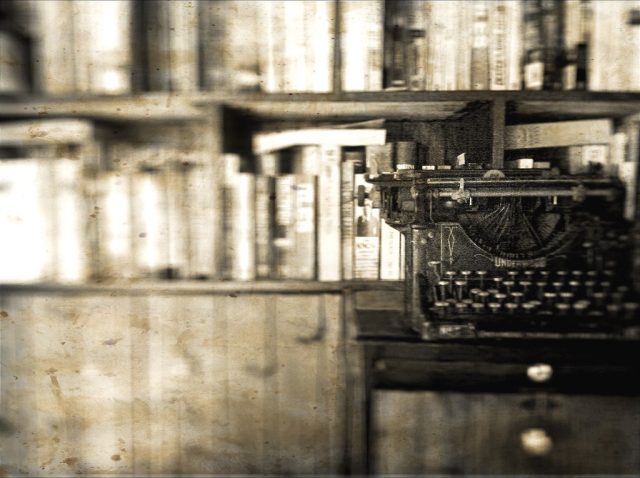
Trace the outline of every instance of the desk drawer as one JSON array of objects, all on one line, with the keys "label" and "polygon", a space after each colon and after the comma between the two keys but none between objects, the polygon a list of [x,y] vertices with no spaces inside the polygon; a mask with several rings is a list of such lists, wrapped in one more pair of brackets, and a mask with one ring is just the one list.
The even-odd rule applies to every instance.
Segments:
[{"label": "desk drawer", "polygon": [[542,393],[512,394],[473,394],[377,390],[373,393],[371,438],[373,463],[371,469],[377,473],[388,474],[573,474],[595,473],[600,474],[637,474],[640,470],[640,400],[636,397],[571,396]]}]

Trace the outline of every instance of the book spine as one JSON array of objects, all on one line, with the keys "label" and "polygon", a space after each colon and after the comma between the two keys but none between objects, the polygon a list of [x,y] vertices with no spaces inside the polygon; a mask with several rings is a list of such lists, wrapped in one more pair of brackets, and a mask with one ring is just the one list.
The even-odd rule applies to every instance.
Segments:
[{"label": "book spine", "polygon": [[507,45],[507,56],[506,60],[507,66],[507,90],[521,90],[522,54],[522,22],[523,10],[522,1],[518,0],[513,0],[505,3],[507,10],[507,21],[506,25]]},{"label": "book spine", "polygon": [[[87,70],[88,76],[88,92],[99,94],[125,94],[131,92],[132,61],[131,36],[131,24],[132,6],[130,0],[114,0],[98,2],[73,2],[80,5],[81,13],[76,19],[74,26],[81,32],[81,38],[73,38],[82,59],[77,66],[82,70]],[[81,81],[79,90],[85,91]]]},{"label": "book spine", "polygon": [[445,89],[445,69],[447,61],[445,57],[448,53],[444,51],[445,40],[447,2],[443,2],[436,0],[430,0],[429,35],[429,42],[432,47],[429,52],[430,57],[431,77],[431,89],[435,91],[440,91]]},{"label": "book spine", "polygon": [[401,264],[399,259],[400,255],[400,232],[387,224],[381,220],[380,229],[380,280],[400,280],[400,274]]},{"label": "book spine", "polygon": [[185,92],[198,90],[198,40],[197,33],[198,13],[197,4],[190,0],[172,0],[169,4],[169,17],[170,27],[168,32],[169,40],[170,75],[172,91]]},{"label": "book spine", "polygon": [[577,89],[578,51],[581,41],[580,22],[581,4],[580,0],[566,0],[562,5],[563,13],[562,11],[563,23],[562,27],[563,33],[563,39],[564,61],[562,67],[562,90],[573,90]]},{"label": "book spine", "polygon": [[147,86],[152,91],[171,91],[171,61],[172,57],[170,39],[170,28],[171,2],[157,1],[142,2],[144,19],[146,27],[145,32]]},{"label": "book spine", "polygon": [[489,13],[490,35],[489,43],[490,75],[490,90],[506,90],[506,45],[507,41],[506,34],[507,9],[506,2],[501,0],[493,1]]},{"label": "book spine", "polygon": [[505,132],[505,149],[519,149],[553,147],[590,144],[608,144],[613,133],[613,125],[611,120],[579,120],[575,121],[548,123],[542,123],[508,126]]},{"label": "book spine", "polygon": [[457,30],[456,45],[457,49],[456,90],[471,90],[471,52],[472,40],[469,34],[472,28],[472,24],[473,6],[472,2],[466,1],[459,1],[458,8],[459,24]]},{"label": "book spine", "polygon": [[408,66],[408,48],[407,24],[409,12],[407,3],[403,2],[388,2],[385,11],[385,47],[384,49],[389,57],[384,62],[387,67],[387,74],[385,80],[385,86],[393,88],[404,88],[407,86]]},{"label": "book spine", "polygon": [[295,183],[293,174],[281,174],[276,179],[276,225],[273,251],[275,256],[275,274],[277,278],[282,279],[292,278],[293,273],[293,259],[294,233],[293,229],[294,221],[293,200],[293,192]]},{"label": "book spine", "polygon": [[341,260],[342,264],[342,277],[345,281],[353,279],[353,242],[354,238],[353,229],[354,205],[353,201],[354,191],[354,161],[348,159],[345,153],[345,159],[341,165],[341,191],[340,195],[341,201],[341,246],[340,250],[342,254]]},{"label": "book spine", "polygon": [[[288,92],[299,92],[305,90],[306,75],[305,60],[305,33],[304,2],[290,1],[284,1],[284,24],[288,27],[284,29],[284,53],[286,60],[284,67],[284,90]],[[296,26],[290,29],[288,26]]]},{"label": "book spine", "polygon": [[406,240],[404,234],[400,234],[400,240],[399,263],[399,280],[405,280],[405,269],[406,265],[405,261],[406,249]]},{"label": "book spine", "polygon": [[277,154],[269,154],[258,157],[259,171],[255,179],[256,187],[256,204],[255,208],[256,214],[255,236],[256,248],[256,277],[262,279],[270,278],[273,274],[274,266],[274,261],[272,245],[274,237],[276,207],[275,200],[276,194],[275,183],[277,158]]},{"label": "book spine", "polygon": [[316,227],[315,215],[316,197],[316,180],[315,176],[304,174],[295,174],[295,181],[293,198],[294,204],[294,223],[295,237],[294,241],[295,257],[290,278],[308,280],[312,280],[316,278],[316,243],[315,237]]},{"label": "book spine", "polygon": [[562,35],[562,4],[554,0],[541,0],[542,30],[544,65],[544,88],[557,90],[561,88],[561,79],[562,49],[563,40]]},{"label": "book spine", "polygon": [[364,31],[366,36],[363,43],[366,47],[365,74],[365,90],[370,91],[379,91],[383,89],[383,64],[384,42],[384,0],[367,0],[361,2],[364,9],[363,14],[365,21],[365,26]]},{"label": "book spine", "polygon": [[320,173],[318,177],[318,277],[319,281],[337,281],[341,279],[341,263],[339,254],[341,243],[340,228],[341,200],[340,157],[341,151],[339,146],[325,145],[320,147]]},{"label": "book spine", "polygon": [[443,51],[448,55],[444,62],[443,75],[443,90],[451,91],[456,90],[457,86],[458,50],[456,42],[458,35],[460,13],[458,4],[450,2],[444,2],[444,7]]},{"label": "book spine", "polygon": [[408,85],[410,90],[425,90],[427,42],[426,33],[427,24],[426,11],[423,1],[411,0],[408,9],[408,30],[407,34],[408,38],[407,55],[408,79]]},{"label": "book spine", "polygon": [[488,6],[485,1],[478,1],[473,3],[472,38],[471,63],[471,86],[473,90],[485,90],[489,89],[489,27]]},{"label": "book spine", "polygon": [[[354,200],[354,241],[353,270],[355,279],[370,279],[375,280],[379,278],[380,265],[379,248],[380,244],[379,233],[379,209],[372,207],[372,200],[367,198],[358,205],[358,199]],[[356,191],[362,186],[366,192],[371,192],[372,186],[366,182],[364,174],[358,173],[354,175],[354,187]]]},{"label": "book spine", "polygon": [[29,90],[29,82],[27,76],[27,65],[28,51],[26,47],[26,43],[17,36],[6,31],[0,31],[0,65],[2,65],[2,75],[0,75],[0,94],[9,95],[26,94]]},{"label": "book spine", "polygon": [[284,1],[277,0],[266,2],[260,2],[259,8],[264,9],[265,21],[260,23],[264,29],[264,41],[261,65],[262,79],[261,84],[264,91],[272,93],[285,91],[285,59],[283,46],[285,41],[284,34],[285,25],[284,14]]},{"label": "book spine", "polygon": [[[191,165],[176,161],[174,157],[170,157],[164,172],[166,176],[167,190],[167,217],[169,233],[169,245],[168,268],[171,278],[183,278],[192,276],[189,267],[190,246],[192,239],[192,233],[188,219],[187,202],[187,172]],[[170,150],[164,154],[172,154]]]},{"label": "book spine", "polygon": [[[198,2],[199,29],[200,45],[201,85],[204,89],[213,90],[224,87],[226,75],[224,70],[225,46],[225,23],[226,1],[218,1],[216,2]],[[267,16],[265,21],[267,22],[271,19]],[[146,27],[149,29],[154,25]]]},{"label": "book spine", "polygon": [[311,28],[305,38],[308,43],[307,48],[311,51],[307,58],[311,58],[306,68],[307,90],[315,92],[333,92],[333,82],[336,14],[336,4],[334,0],[320,2],[305,2],[305,10],[310,12],[305,14],[305,20],[309,15],[312,19]]},{"label": "book spine", "polygon": [[34,32],[37,37],[35,43],[35,68],[36,82],[43,93],[54,95],[67,95],[73,93],[76,89],[76,80],[74,72],[74,46],[73,17],[72,2],[30,2],[35,25]]},{"label": "book spine", "polygon": [[231,276],[233,280],[247,281],[256,279],[255,260],[255,189],[254,175],[250,173],[239,173],[236,177],[233,189],[233,217],[232,236],[234,249]]},{"label": "book spine", "polygon": [[[640,58],[640,2],[636,0],[627,10],[625,18],[629,32],[629,58]],[[640,61],[631,61],[626,63],[629,70],[629,82],[627,86],[629,91],[640,91]]]},{"label": "book spine", "polygon": [[524,54],[523,63],[523,80],[524,88],[530,90],[539,90],[543,88],[545,75],[544,66],[542,20],[542,14],[540,0],[532,0],[523,2],[523,30],[524,34],[523,45]]}]

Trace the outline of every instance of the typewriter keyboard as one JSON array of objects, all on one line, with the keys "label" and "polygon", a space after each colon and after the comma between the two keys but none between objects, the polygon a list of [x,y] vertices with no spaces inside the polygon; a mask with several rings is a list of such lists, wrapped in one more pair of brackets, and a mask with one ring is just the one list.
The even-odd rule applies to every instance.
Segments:
[{"label": "typewriter keyboard", "polygon": [[432,286],[431,295],[433,299],[427,307],[430,313],[440,318],[450,318],[464,316],[539,316],[601,318],[626,320],[636,319],[640,314],[640,304],[628,285],[619,283],[614,270],[565,270],[447,271]]}]

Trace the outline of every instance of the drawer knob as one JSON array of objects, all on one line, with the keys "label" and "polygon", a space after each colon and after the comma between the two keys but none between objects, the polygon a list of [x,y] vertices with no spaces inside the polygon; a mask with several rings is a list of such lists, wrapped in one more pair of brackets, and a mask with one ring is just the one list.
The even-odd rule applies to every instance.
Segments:
[{"label": "drawer knob", "polygon": [[537,383],[542,383],[546,382],[550,380],[553,374],[553,369],[550,365],[541,363],[531,365],[527,369],[527,375],[530,380]]},{"label": "drawer knob", "polygon": [[548,454],[553,448],[553,442],[551,438],[544,429],[538,428],[531,428],[523,431],[520,436],[521,445],[526,454],[533,456],[543,456]]}]

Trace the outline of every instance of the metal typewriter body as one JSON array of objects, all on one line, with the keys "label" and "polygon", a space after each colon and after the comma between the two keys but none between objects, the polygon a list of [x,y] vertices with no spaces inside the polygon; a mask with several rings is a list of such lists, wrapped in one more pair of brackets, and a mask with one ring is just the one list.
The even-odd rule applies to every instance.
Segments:
[{"label": "metal typewriter body", "polygon": [[615,338],[623,340],[640,338],[640,317],[637,257],[637,232],[631,223],[623,218],[624,186],[617,180],[596,175],[568,176],[553,170],[505,170],[454,169],[450,170],[407,170],[382,174],[369,180],[379,187],[383,219],[405,235],[405,323],[427,340],[489,338]]}]

